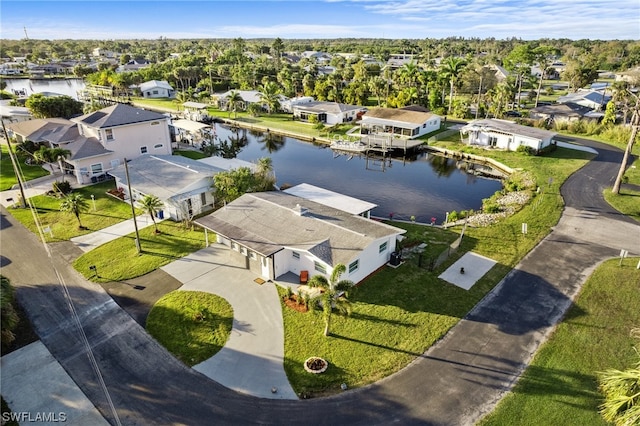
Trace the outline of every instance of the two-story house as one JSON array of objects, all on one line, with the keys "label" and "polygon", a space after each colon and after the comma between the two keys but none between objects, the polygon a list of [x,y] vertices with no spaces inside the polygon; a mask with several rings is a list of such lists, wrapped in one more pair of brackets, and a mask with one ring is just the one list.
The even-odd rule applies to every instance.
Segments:
[{"label": "two-story house", "polygon": [[65,173],[74,175],[80,184],[95,182],[104,178],[107,172],[119,166],[126,159],[133,159],[145,154],[170,155],[172,151],[169,130],[169,118],[161,114],[122,104],[118,104],[69,120],[58,118],[35,120],[7,125],[11,136],[20,141],[29,140],[36,143],[43,143],[53,147],[59,147],[67,150],[71,153],[64,160],[63,166]]}]

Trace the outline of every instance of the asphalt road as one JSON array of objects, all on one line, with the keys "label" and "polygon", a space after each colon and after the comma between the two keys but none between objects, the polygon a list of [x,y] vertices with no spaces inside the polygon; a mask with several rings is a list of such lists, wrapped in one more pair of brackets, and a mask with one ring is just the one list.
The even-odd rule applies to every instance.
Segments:
[{"label": "asphalt road", "polygon": [[[296,401],[261,399],[235,393],[178,362],[158,344],[98,286],[83,279],[69,264],[81,252],[70,243],[52,243],[50,256],[36,238],[2,209],[0,220],[3,263],[2,273],[10,278],[41,340],[110,423],[117,424],[114,411],[123,425],[285,424],[324,425],[380,425],[395,424],[471,425],[491,410],[511,388],[541,343],[561,319],[584,280],[601,261],[618,255],[621,247],[636,255],[640,254],[640,225],[613,211],[602,199],[602,189],[611,184],[622,154],[605,145],[584,141],[585,145],[594,146],[602,153],[567,181],[561,190],[568,206],[559,224],[484,300],[441,341],[403,370],[372,385],[331,397]],[[85,340],[73,318],[66,294],[71,298],[86,335]],[[90,345],[96,364],[91,363],[87,349]],[[66,285],[58,284],[56,269]],[[106,386],[111,403],[104,392]]]}]

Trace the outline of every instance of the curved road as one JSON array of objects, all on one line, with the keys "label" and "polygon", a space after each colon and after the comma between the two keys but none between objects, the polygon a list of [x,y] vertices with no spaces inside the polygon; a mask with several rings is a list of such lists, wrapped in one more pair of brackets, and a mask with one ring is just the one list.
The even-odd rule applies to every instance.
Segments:
[{"label": "curved road", "polygon": [[51,259],[36,238],[3,210],[1,220],[2,254],[9,259],[2,273],[11,278],[41,340],[110,423],[116,422],[64,297],[63,287],[57,283],[53,264],[64,279],[86,332],[87,339],[121,422],[126,425],[175,424],[198,425],[202,424],[371,425],[403,424],[470,425],[492,410],[496,402],[509,390],[553,327],[560,320],[585,279],[601,261],[618,255],[622,247],[632,255],[640,255],[640,225],[611,209],[602,199],[602,190],[610,185],[618,169],[621,153],[603,144],[581,141],[601,151],[597,158],[571,177],[562,188],[567,207],[558,225],[486,298],[441,341],[403,370],[373,385],[331,397],[298,401],[262,399],[235,393],[178,362],[159,345],[98,286],[83,279],[69,264],[80,252],[69,243],[53,244]]}]

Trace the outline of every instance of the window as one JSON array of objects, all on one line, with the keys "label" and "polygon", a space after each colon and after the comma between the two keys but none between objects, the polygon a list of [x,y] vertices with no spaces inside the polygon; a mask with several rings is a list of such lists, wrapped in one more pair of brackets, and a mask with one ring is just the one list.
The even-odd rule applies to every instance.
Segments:
[{"label": "window", "polygon": [[496,146],[497,144],[498,138],[494,136],[490,136],[489,139],[489,145],[492,146]]},{"label": "window", "polygon": [[326,274],[326,266],[316,261],[314,261],[314,269],[319,272],[325,274]]},{"label": "window", "polygon": [[359,269],[359,260],[355,260],[355,261],[349,264],[349,268],[348,269],[349,273],[352,273]]},{"label": "window", "polygon": [[297,260],[301,259],[300,258],[300,253],[298,252],[293,251],[292,253],[292,257]]},{"label": "window", "polygon": [[389,243],[385,242],[381,244],[380,243],[379,249],[379,253],[382,253],[386,251],[387,249],[388,244]]},{"label": "window", "polygon": [[250,252],[249,255],[250,259],[255,260],[257,260],[257,256],[255,252]]},{"label": "window", "polygon": [[103,172],[102,163],[95,163],[97,164],[93,164],[90,166],[92,175],[93,174],[100,174]]},{"label": "window", "polygon": [[233,242],[231,242],[231,248],[236,251],[239,251],[239,247],[237,243]]},{"label": "window", "polygon": [[202,207],[203,206],[207,205],[206,194],[204,192],[200,194],[201,200],[200,199]]},{"label": "window", "polygon": [[113,130],[111,129],[106,129],[105,132],[106,140],[112,140],[114,139],[113,134]]},{"label": "window", "polygon": [[158,90],[153,90],[153,94],[156,95],[159,93]]},{"label": "window", "polygon": [[115,160],[111,160],[110,165],[111,163],[111,168],[113,169],[117,168],[120,164],[120,160],[118,159],[113,159]]},{"label": "window", "polygon": [[148,151],[147,147],[145,146],[141,146],[140,149],[141,154],[146,154]]},{"label": "window", "polygon": [[155,144],[154,147],[154,149],[159,149],[163,148],[164,145],[162,144]]}]

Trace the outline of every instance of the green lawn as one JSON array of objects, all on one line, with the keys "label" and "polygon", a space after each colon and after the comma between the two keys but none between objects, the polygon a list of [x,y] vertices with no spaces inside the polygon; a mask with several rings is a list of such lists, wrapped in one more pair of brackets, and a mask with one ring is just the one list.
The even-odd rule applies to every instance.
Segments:
[{"label": "green lawn", "polygon": [[[11,189],[12,186],[18,183],[10,157],[7,144],[2,143],[0,146],[0,191]],[[40,177],[49,175],[51,173],[39,165],[28,165],[24,163],[25,158],[21,155],[18,155],[19,165],[25,180],[28,181]]]},{"label": "green lawn", "polygon": [[[95,282],[121,281],[144,275],[179,258],[205,247],[205,236],[203,231],[184,227],[182,223],[166,220],[158,223],[160,234],[155,234],[154,227],[150,226],[139,231],[142,253],[138,255],[135,243],[135,233],[116,239],[80,256],[73,264],[74,268],[87,278]],[[97,266],[97,277],[88,267],[93,265]]]},{"label": "green lawn", "polygon": [[622,187],[619,194],[613,194],[609,188],[604,191],[604,198],[611,206],[620,212],[640,222],[640,191],[636,191]]},{"label": "green lawn", "polygon": [[620,268],[618,260],[611,260],[601,265],[587,281],[575,303],[550,339],[538,352],[533,361],[511,393],[504,398],[497,408],[481,422],[481,426],[502,425],[539,426],[550,425],[607,425],[596,411],[602,399],[597,387],[597,373],[610,368],[623,369],[631,367],[638,359],[633,347],[639,343],[629,335],[631,329],[640,325],[640,272],[635,267],[639,259],[628,258]]},{"label": "green lawn", "polygon": [[[29,200],[34,207],[40,224],[51,229],[53,237],[48,233],[44,234],[49,242],[67,240],[73,237],[86,234],[115,224],[132,217],[130,205],[106,194],[106,190],[114,188],[113,180],[101,183],[76,189],[73,192],[82,194],[88,205],[88,210],[80,215],[81,223],[88,229],[79,230],[76,217],[72,214],[60,211],[61,199],[55,196],[43,195],[33,197]],[[34,233],[38,233],[33,215],[30,209],[15,208],[9,210],[13,216]],[[91,195],[95,196],[95,204],[96,208],[94,211]]]},{"label": "green lawn", "polygon": [[178,290],[165,295],[154,305],[147,318],[146,328],[151,335],[174,355],[188,366],[193,366],[215,355],[224,345],[228,339],[231,331],[233,319],[233,311],[231,305],[221,297],[209,293],[193,291],[182,291]]}]

